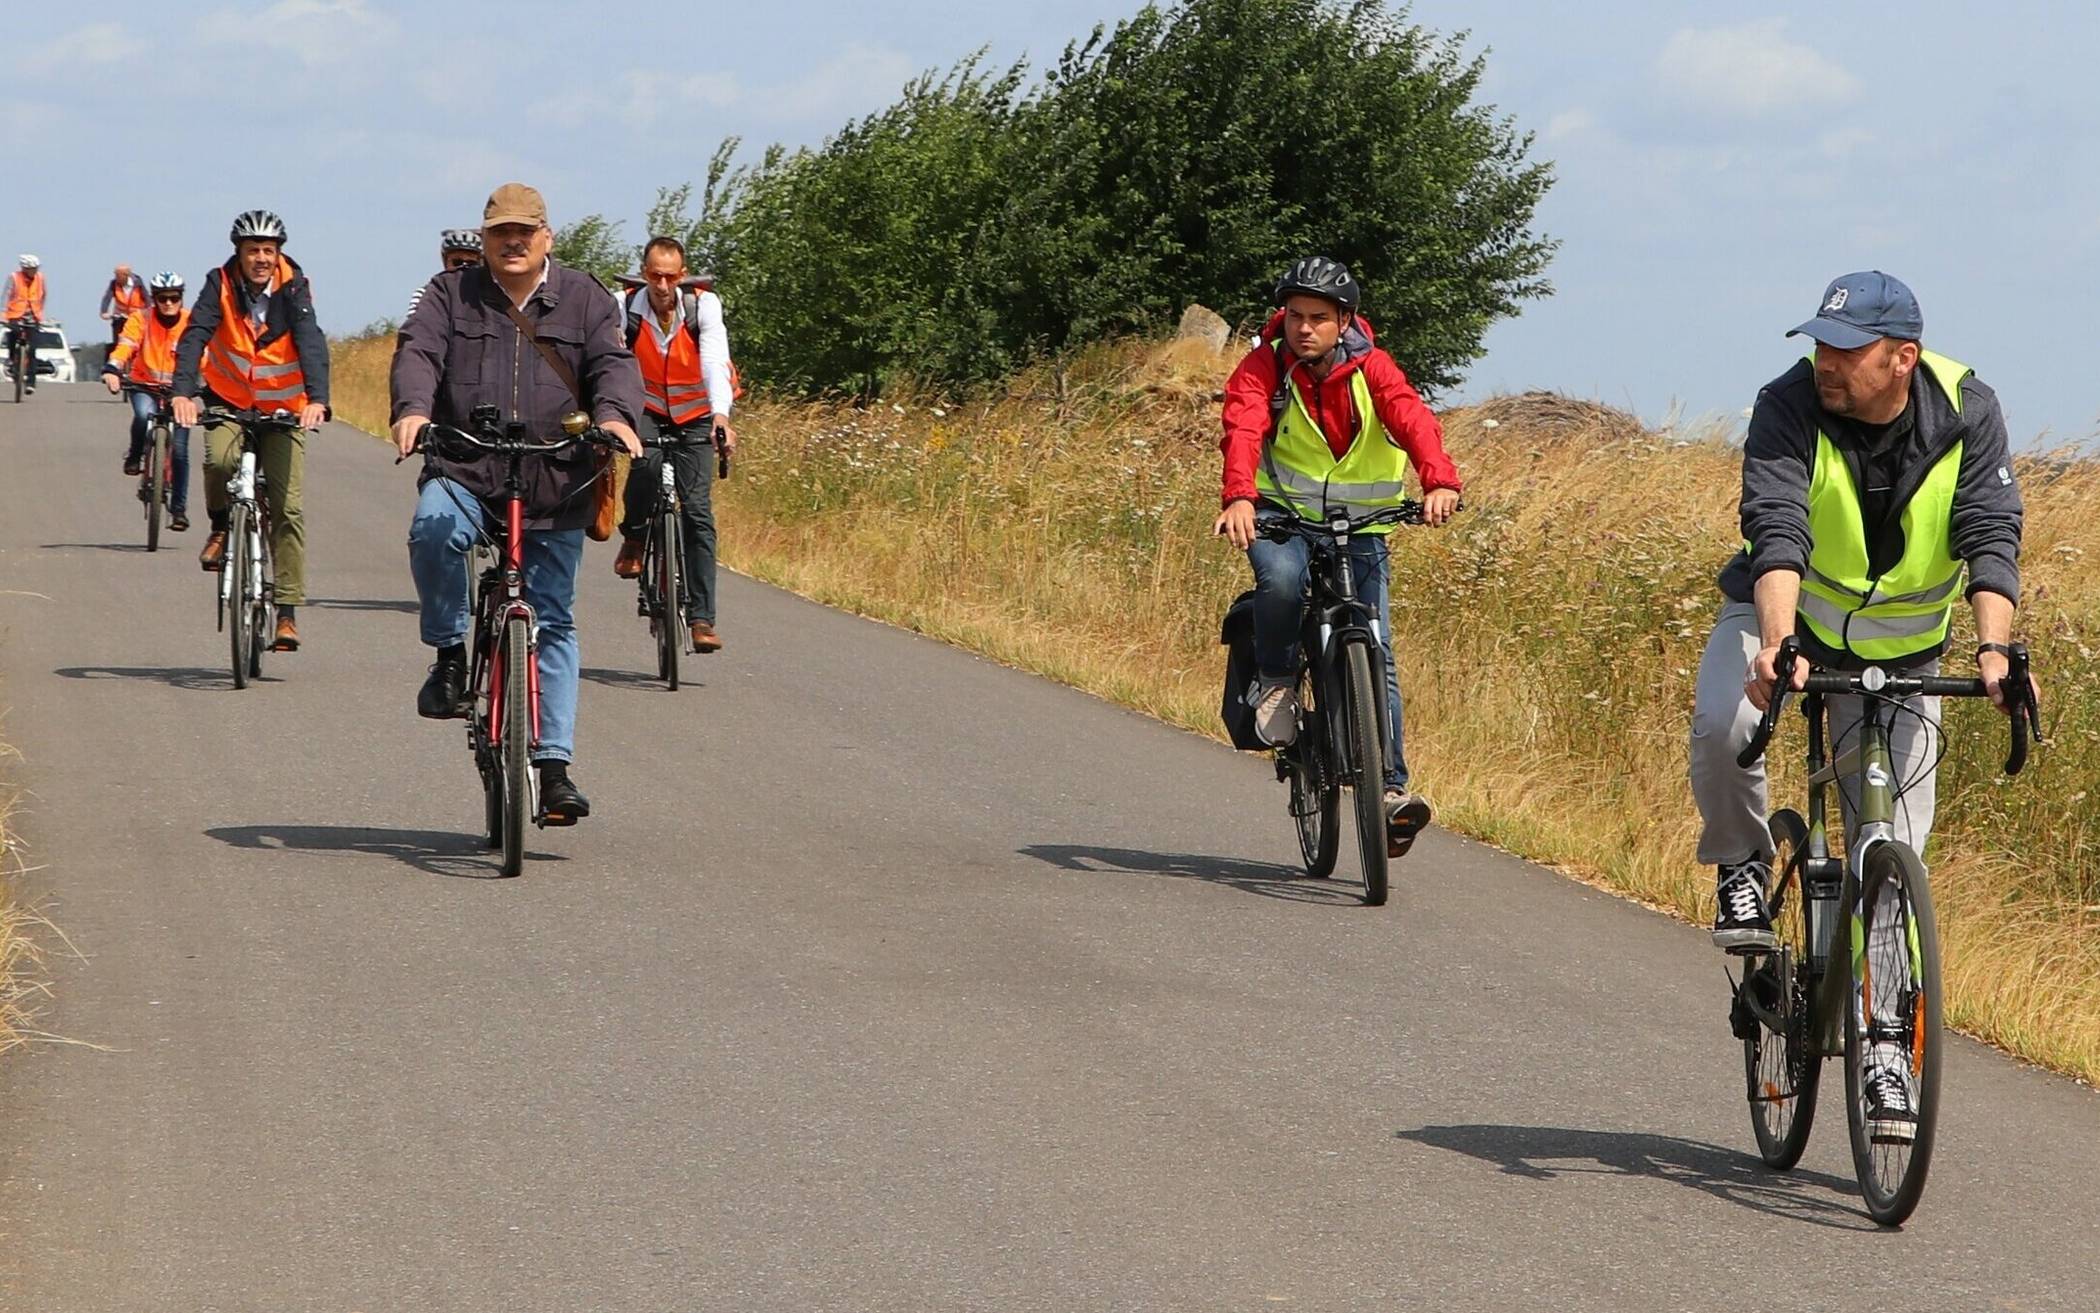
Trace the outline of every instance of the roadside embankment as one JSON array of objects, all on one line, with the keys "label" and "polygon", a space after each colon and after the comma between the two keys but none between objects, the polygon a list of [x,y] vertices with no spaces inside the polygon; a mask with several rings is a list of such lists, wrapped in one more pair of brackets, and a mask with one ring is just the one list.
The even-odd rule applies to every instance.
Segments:
[{"label": "roadside embankment", "polygon": [[6,779],[6,769],[13,761],[11,752],[0,744],[0,1056],[28,1040],[27,1030],[36,1015],[33,1000],[45,991],[35,971],[41,962],[36,947],[28,932],[38,919],[20,903],[16,879],[22,868],[20,845],[10,826],[16,795]]},{"label": "roadside embankment", "polygon": [[[1217,506],[1216,393],[1231,362],[1199,343],[1107,345],[1017,378],[1000,398],[963,404],[897,397],[873,406],[756,400],[742,411],[739,472],[716,495],[726,564],[821,601],[923,631],[1207,734],[1219,734],[1218,616],[1246,582],[1245,562],[1209,534]],[[1446,413],[1447,441],[1468,482],[1465,512],[1448,529],[1394,534],[1395,616],[1410,765],[1447,825],[1687,918],[1711,917],[1711,872],[1691,862],[1697,823],[1685,779],[1685,741],[1696,665],[1718,600],[1711,579],[1733,545],[1738,453],[1714,434],[1655,431],[1608,407],[1532,393]],[[2002,778],[2003,721],[1978,703],[1951,704],[1932,859],[1953,1022],[2021,1056],[2091,1080],[2100,1079],[2100,605],[2100,461],[2037,453],[2018,462],[2028,507],[2022,636],[2034,647],[2052,741],[2018,780]],[[383,429],[386,341],[338,346],[337,403],[350,421]],[[1778,750],[1777,797],[1798,797],[1800,733],[1790,725]],[[1511,932],[1552,934],[1511,908]]]}]

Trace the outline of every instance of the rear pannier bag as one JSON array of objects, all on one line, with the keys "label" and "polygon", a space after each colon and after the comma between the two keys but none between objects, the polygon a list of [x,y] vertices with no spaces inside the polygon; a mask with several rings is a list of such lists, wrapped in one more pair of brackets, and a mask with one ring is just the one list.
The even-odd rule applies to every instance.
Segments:
[{"label": "rear pannier bag", "polygon": [[1268,746],[1256,736],[1254,711],[1245,698],[1258,675],[1253,642],[1253,608],[1255,593],[1251,590],[1240,595],[1229,608],[1221,624],[1220,644],[1228,650],[1220,708],[1221,717],[1232,745],[1241,750],[1265,750]]}]

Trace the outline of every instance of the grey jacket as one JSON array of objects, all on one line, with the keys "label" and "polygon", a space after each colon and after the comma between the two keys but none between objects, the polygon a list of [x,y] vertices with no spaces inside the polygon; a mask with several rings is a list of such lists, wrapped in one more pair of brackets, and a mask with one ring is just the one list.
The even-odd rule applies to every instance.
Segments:
[{"label": "grey jacket", "polygon": [[[473,266],[436,275],[399,333],[391,371],[392,421],[419,414],[441,424],[464,427],[474,406],[494,403],[504,421],[521,420],[533,438],[558,437],[561,415],[579,407],[566,385],[505,313],[508,298],[485,267]],[[591,275],[550,262],[547,277],[522,310],[537,325],[537,336],[568,362],[585,394],[580,403],[596,424],[616,419],[638,427],[643,408],[642,381],[633,356],[626,344],[618,304]],[[576,529],[590,521],[594,500],[584,494],[595,469],[592,450],[580,444],[556,455],[529,458],[521,469],[529,528]],[[507,461],[493,455],[446,464],[445,473],[486,499],[501,491]]]},{"label": "grey jacket", "polygon": [[[1909,400],[1912,422],[1891,437],[1904,445],[1888,523],[1868,526],[1871,551],[1877,556],[1901,551],[1900,510],[1931,469],[1957,441],[1963,452],[1949,530],[1951,552],[1969,566],[1968,595],[1989,590],[2017,603],[2023,508],[2012,469],[2004,420],[1995,393],[1972,374],[1961,384],[1962,406],[1959,415],[1923,363],[1912,375]],[[1752,601],[1755,580],[1773,569],[1804,572],[1811,546],[1807,497],[1820,433],[1827,434],[1849,462],[1857,484],[1863,457],[1853,426],[1823,413],[1814,385],[1812,367],[1805,359],[1763,388],[1757,397],[1745,443],[1739,511],[1742,536],[1750,546],[1733,557],[1717,580],[1731,601]],[[1812,658],[1831,664],[1858,664],[1822,648],[1804,628],[1800,637]],[[1938,654],[1921,654],[1920,663]]]}]

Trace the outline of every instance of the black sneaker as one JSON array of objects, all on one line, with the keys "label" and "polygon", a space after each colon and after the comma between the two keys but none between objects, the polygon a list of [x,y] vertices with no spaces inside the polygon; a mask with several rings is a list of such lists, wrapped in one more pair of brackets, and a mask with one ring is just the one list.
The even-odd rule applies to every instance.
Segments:
[{"label": "black sneaker", "polygon": [[1770,876],[1770,865],[1759,860],[1718,868],[1717,909],[1712,934],[1714,944],[1730,953],[1743,954],[1777,950],[1777,941],[1765,901],[1764,887]]},{"label": "black sneaker", "polygon": [[1869,1066],[1864,1079],[1866,1128],[1871,1141],[1878,1143],[1910,1143],[1916,1138],[1917,1116],[1911,1096],[1909,1081],[1901,1066],[1894,1063],[1878,1063]]},{"label": "black sneaker", "polygon": [[468,714],[464,693],[467,672],[463,656],[453,657],[441,653],[417,695],[417,711],[421,717],[435,719],[460,719]]},{"label": "black sneaker", "polygon": [[543,824],[551,826],[569,826],[590,815],[589,801],[569,777],[567,763],[554,760],[539,762],[540,802]]}]

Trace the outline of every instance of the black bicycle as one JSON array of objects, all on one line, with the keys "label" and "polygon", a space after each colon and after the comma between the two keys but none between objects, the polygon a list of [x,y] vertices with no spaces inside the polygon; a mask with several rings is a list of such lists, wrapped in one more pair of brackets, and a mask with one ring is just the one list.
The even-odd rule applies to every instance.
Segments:
[{"label": "black bicycle", "polygon": [[1340,843],[1340,790],[1352,792],[1366,906],[1385,904],[1389,885],[1388,821],[1384,805],[1385,771],[1392,740],[1382,619],[1357,593],[1348,549],[1351,538],[1379,526],[1422,524],[1423,505],[1411,500],[1358,517],[1339,515],[1326,521],[1266,514],[1257,520],[1256,534],[1275,542],[1302,536],[1312,548],[1297,681],[1298,731],[1293,743],[1276,751],[1277,779],[1290,785],[1290,805],[1308,875],[1325,879],[1335,869]]},{"label": "black bicycle", "polygon": [[[637,613],[648,620],[657,653],[658,674],[673,692],[679,688],[680,654],[690,649],[689,631],[685,623],[684,591],[689,585],[681,524],[681,503],[677,488],[672,452],[676,449],[713,446],[713,434],[704,431],[657,433],[643,439],[644,447],[662,452],[657,464],[658,487],[646,521],[642,570],[638,579]],[[718,457],[720,474],[726,478],[730,460],[725,452]]]},{"label": "black bicycle", "polygon": [[198,421],[203,428],[230,425],[240,431],[242,444],[237,469],[227,486],[230,500],[224,554],[219,566],[218,603],[219,628],[229,635],[231,669],[237,690],[261,676],[264,654],[273,648],[276,615],[275,570],[266,479],[260,467],[259,444],[265,433],[297,430],[299,417],[281,408],[269,413],[213,407],[203,410]]},{"label": "black bicycle", "polygon": [[156,410],[148,430],[148,447],[137,495],[142,503],[146,522],[147,551],[157,551],[163,518],[172,497],[173,464],[172,451],[172,417],[167,389],[126,382],[121,389],[127,395],[142,392],[155,398]]},{"label": "black bicycle", "polygon": [[[1805,1149],[1816,1109],[1822,1060],[1844,1057],[1848,1124],[1855,1167],[1869,1215],[1884,1225],[1897,1226],[1913,1212],[1922,1194],[1934,1144],[1940,1089],[1942,1008],[1940,951],[1925,867],[1916,851],[1895,837],[1893,819],[1908,782],[1897,776],[1889,735],[1898,716],[1923,716],[1905,701],[1920,696],[1987,697],[1982,680],[1894,673],[1878,667],[1848,673],[1812,665],[1801,706],[1808,722],[1808,811],[1776,810],[1768,821],[1775,851],[1766,897],[1778,947],[1748,955],[1742,979],[1734,983],[1731,1028],[1743,1045],[1747,1090],[1759,1152],[1766,1163],[1782,1170],[1795,1166]],[[2026,762],[2029,738],[2042,739],[2028,651],[2013,644],[2004,688],[2012,702],[2006,775],[2016,775]],[[1867,1116],[1868,1081],[1897,1055],[1914,1119],[1872,1123]],[[1803,659],[1796,639],[1787,638],[1776,659],[1781,682],[1739,764],[1748,769],[1764,755],[1788,697],[1788,676]],[[1827,759],[1825,699],[1834,695],[1864,698],[1864,716],[1834,762]],[[1841,782],[1857,803],[1846,834],[1850,851],[1832,855],[1828,829],[1828,789]]]},{"label": "black bicycle", "polygon": [[34,391],[34,376],[39,367],[35,351],[35,345],[39,322],[33,315],[9,322],[8,327],[9,366],[13,381],[14,402],[22,402],[26,391]]}]

